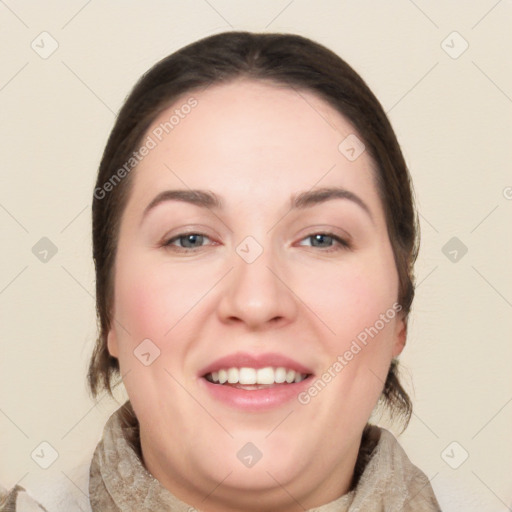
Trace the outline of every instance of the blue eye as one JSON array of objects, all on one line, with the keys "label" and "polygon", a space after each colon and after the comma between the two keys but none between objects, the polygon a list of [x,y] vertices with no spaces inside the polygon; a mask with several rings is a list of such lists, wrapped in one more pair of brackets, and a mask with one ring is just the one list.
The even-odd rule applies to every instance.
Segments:
[{"label": "blue eye", "polygon": [[[170,239],[164,243],[164,246],[167,247],[171,246],[182,250],[191,250],[202,247],[205,239],[209,240],[208,236],[198,233],[184,233]],[[176,245],[176,241],[180,243],[180,245]]]},{"label": "blue eye", "polygon": [[[162,246],[173,250],[184,252],[191,252],[211,244],[205,243],[212,240],[204,234],[191,232],[189,233],[183,233],[171,238],[163,243]],[[301,241],[310,240],[310,244],[299,243],[302,246],[307,246],[320,249],[323,252],[332,252],[351,248],[351,246],[349,242],[331,233],[322,233],[315,233],[306,237]]]},{"label": "blue eye", "polygon": [[331,233],[316,233],[306,237],[302,240],[311,240],[311,247],[315,247],[317,248],[324,249],[324,252],[328,252],[350,248],[350,244],[345,240]]}]

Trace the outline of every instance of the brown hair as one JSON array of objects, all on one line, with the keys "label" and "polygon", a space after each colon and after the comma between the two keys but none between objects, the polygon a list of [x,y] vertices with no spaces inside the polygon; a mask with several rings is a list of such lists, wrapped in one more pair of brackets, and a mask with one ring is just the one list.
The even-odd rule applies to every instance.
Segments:
[{"label": "brown hair", "polygon": [[[300,90],[311,91],[343,115],[356,129],[375,165],[377,185],[384,208],[389,236],[399,276],[398,300],[406,319],[414,296],[413,267],[418,247],[418,227],[409,173],[396,137],[382,106],[359,75],[337,55],[322,45],[300,35],[240,32],[226,32],[204,38],[186,46],[161,60],[140,78],[123,105],[110,135],[100,164],[92,206],[93,222],[93,255],[96,273],[96,299],[99,333],[89,366],[88,381],[91,393],[95,397],[103,388],[112,394],[112,378],[119,375],[118,361],[108,353],[107,336],[112,323],[114,266],[120,221],[130,191],[131,175],[126,165],[137,149],[151,124],[159,114],[186,93],[241,78],[267,81]],[[401,415],[406,426],[412,412],[412,404],[397,377],[397,363],[393,360],[381,396],[391,412]]]}]

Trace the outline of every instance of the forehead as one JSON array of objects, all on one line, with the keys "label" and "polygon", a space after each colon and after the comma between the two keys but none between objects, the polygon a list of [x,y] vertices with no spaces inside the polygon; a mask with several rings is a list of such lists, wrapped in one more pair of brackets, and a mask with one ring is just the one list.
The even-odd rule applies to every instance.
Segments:
[{"label": "forehead", "polygon": [[365,151],[352,162],[340,148],[340,144],[357,136],[355,129],[341,114],[312,92],[270,83],[243,79],[231,83],[211,86],[206,89],[184,94],[156,118],[146,133],[145,140],[151,139],[153,147],[139,164],[135,174],[135,194],[148,196],[159,192],[163,188],[208,188],[223,196],[246,197],[249,193],[255,202],[259,198],[267,201],[281,192],[287,194],[294,191],[332,185],[343,186],[365,196],[370,201],[377,199],[373,176],[373,162]]}]

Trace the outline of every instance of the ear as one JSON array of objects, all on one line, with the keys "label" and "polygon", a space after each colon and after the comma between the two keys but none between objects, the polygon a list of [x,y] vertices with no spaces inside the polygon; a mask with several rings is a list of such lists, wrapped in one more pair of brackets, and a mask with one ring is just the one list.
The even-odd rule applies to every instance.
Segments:
[{"label": "ear", "polygon": [[407,335],[407,319],[401,314],[397,319],[395,330],[395,342],[393,348],[393,359],[400,355],[404,348],[406,343]]},{"label": "ear", "polygon": [[118,357],[118,346],[117,337],[115,331],[113,327],[111,327],[108,333],[107,338],[107,347],[109,352],[112,357]]}]

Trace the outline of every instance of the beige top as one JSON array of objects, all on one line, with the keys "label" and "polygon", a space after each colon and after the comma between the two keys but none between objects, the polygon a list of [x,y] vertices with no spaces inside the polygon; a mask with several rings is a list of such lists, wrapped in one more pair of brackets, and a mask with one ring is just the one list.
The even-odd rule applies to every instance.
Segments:
[{"label": "beige top", "polygon": [[[72,498],[65,498],[64,510],[71,512],[80,510],[86,512],[147,512],[151,511],[188,512],[197,510],[178,499],[147,471],[142,463],[138,438],[138,426],[131,405],[128,401],[111,416],[105,426],[102,440],[97,445],[90,467],[88,504],[84,504],[84,495],[80,504]],[[393,435],[385,429],[368,425],[364,431],[351,491],[328,504],[312,509],[306,512],[386,512],[390,511],[413,512],[440,512],[440,508],[428,479],[408,458]],[[17,486],[7,494],[0,494],[0,512],[39,512],[47,510],[31,498],[21,487]]]}]

